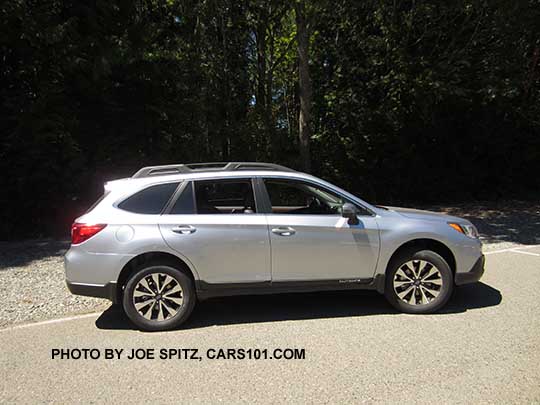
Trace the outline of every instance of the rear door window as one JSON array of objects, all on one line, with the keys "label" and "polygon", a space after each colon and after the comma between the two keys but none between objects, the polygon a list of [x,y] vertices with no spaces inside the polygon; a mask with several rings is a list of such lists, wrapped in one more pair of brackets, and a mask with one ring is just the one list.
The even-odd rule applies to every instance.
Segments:
[{"label": "rear door window", "polygon": [[254,194],[251,179],[238,179],[228,180],[195,181],[195,197],[197,212],[199,214],[251,214],[256,212],[256,207]]}]

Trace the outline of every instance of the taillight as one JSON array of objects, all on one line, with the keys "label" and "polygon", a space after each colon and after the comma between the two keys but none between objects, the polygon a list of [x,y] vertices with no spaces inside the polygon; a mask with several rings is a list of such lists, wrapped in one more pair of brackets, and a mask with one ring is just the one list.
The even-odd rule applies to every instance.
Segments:
[{"label": "taillight", "polygon": [[71,230],[71,244],[79,244],[87,240],[102,230],[108,225],[104,224],[93,224],[73,223]]}]

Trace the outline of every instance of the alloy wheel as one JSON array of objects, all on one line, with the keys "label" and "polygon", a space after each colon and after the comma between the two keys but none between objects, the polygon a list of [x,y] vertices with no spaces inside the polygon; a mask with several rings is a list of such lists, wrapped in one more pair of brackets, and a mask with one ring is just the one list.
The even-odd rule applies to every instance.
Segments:
[{"label": "alloy wheel", "polygon": [[428,304],[437,298],[441,292],[443,284],[443,280],[440,270],[431,262],[424,260],[410,260],[399,267],[394,276],[393,283],[394,290],[398,298],[402,301],[410,305],[424,305]]},{"label": "alloy wheel", "polygon": [[165,273],[151,273],[140,279],[133,290],[133,303],[137,312],[147,320],[156,321],[162,321],[167,320],[175,316],[181,308],[183,304],[183,291],[181,285],[176,279]]}]

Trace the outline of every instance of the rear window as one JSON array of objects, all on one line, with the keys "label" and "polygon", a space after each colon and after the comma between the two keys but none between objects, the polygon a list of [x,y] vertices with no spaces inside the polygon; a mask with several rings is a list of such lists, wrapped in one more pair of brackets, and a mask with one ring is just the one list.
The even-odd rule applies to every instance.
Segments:
[{"label": "rear window", "polygon": [[167,183],[165,184],[158,184],[144,189],[129,197],[118,205],[118,208],[134,213],[147,214],[160,214],[176,189],[179,183]]}]

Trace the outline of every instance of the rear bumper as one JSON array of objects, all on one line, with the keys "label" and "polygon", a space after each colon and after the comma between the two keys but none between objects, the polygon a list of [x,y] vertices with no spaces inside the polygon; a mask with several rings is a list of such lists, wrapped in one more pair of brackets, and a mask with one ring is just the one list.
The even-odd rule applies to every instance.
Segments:
[{"label": "rear bumper", "polygon": [[66,281],[67,286],[69,290],[72,294],[86,296],[108,299],[114,303],[118,303],[117,284],[113,282],[110,282],[104,285],[88,284],[78,283],[74,283]]},{"label": "rear bumper", "polygon": [[479,281],[484,273],[485,258],[483,254],[476,262],[472,268],[469,272],[461,273],[455,273],[455,285],[462,285],[472,283]]}]

